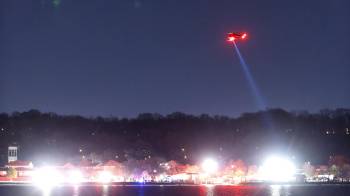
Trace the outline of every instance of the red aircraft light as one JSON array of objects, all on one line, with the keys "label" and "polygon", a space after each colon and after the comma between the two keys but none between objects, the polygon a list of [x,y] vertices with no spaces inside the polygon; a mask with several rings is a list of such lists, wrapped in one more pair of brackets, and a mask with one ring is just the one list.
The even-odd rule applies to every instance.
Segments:
[{"label": "red aircraft light", "polygon": [[228,41],[233,42],[235,39],[235,37],[228,37]]},{"label": "red aircraft light", "polygon": [[230,32],[232,33],[228,33],[227,39],[228,40],[226,41],[233,42],[237,39],[238,40],[242,40],[246,39],[247,35],[247,33],[236,33]]}]

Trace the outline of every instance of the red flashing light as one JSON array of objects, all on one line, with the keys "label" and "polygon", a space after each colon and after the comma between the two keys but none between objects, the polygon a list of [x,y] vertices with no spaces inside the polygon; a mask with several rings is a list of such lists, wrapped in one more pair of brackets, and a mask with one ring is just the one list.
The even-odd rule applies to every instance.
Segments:
[{"label": "red flashing light", "polygon": [[235,40],[245,40],[247,37],[247,33],[240,33],[230,32],[232,33],[228,33],[227,40],[229,42],[235,42]]}]

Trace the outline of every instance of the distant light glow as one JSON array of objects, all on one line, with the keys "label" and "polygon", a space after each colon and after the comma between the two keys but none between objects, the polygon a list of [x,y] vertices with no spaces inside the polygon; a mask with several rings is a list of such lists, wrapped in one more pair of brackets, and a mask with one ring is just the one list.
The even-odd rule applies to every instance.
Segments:
[{"label": "distant light glow", "polygon": [[288,159],[280,157],[269,157],[264,163],[261,168],[261,174],[263,179],[269,181],[274,181],[283,182],[290,181],[294,179],[294,175],[296,171],[296,168],[294,164]]},{"label": "distant light glow", "polygon": [[79,170],[71,170],[73,171],[69,171],[68,175],[68,179],[66,181],[73,184],[77,184],[80,183],[84,181],[84,178],[82,172]]},{"label": "distant light glow", "polygon": [[63,176],[59,171],[54,168],[50,167],[46,167],[36,170],[33,174],[33,183],[37,186],[42,188],[45,189],[56,186],[63,182]]},{"label": "distant light glow", "polygon": [[52,3],[55,8],[59,7],[61,3],[61,0],[52,0]]},{"label": "distant light glow", "polygon": [[202,164],[202,167],[205,172],[209,174],[216,172],[218,169],[218,164],[215,160],[211,159],[207,158],[209,159],[205,159]]},{"label": "distant light glow", "polygon": [[113,180],[113,176],[111,172],[107,171],[101,171],[98,175],[98,182],[104,183],[108,183],[112,181]]},{"label": "distant light glow", "polygon": [[190,176],[188,174],[184,173],[178,173],[180,174],[173,175],[171,176],[171,180],[174,181],[184,181],[189,180]]}]

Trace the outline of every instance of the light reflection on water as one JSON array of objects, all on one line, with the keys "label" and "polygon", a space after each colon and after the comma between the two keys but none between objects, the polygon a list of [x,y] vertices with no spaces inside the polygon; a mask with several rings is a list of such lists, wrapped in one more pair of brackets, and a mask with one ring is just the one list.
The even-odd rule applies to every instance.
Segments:
[{"label": "light reflection on water", "polygon": [[103,185],[102,194],[102,196],[108,196],[109,194],[108,195],[109,189],[108,185]]},{"label": "light reflection on water", "polygon": [[272,185],[270,186],[271,188],[271,196],[281,196],[280,190],[281,192],[281,186],[279,185]]},{"label": "light reflection on water", "polygon": [[285,186],[277,185],[272,185],[270,186],[271,190],[271,196],[287,196],[291,195],[289,185],[283,185]]},{"label": "light reflection on water", "polygon": [[257,186],[216,186],[212,185],[200,186],[171,186],[161,185],[149,186],[145,185],[137,186],[110,186],[106,185],[94,186],[79,186],[62,186],[51,189],[46,188],[41,190],[41,196],[54,196],[58,195],[81,196],[89,195],[94,196],[110,196],[115,195],[138,196],[158,195],[175,196],[187,195],[200,196],[226,196],[230,195],[239,196],[291,196],[290,190],[290,186],[283,185]]},{"label": "light reflection on water", "polygon": [[77,185],[75,185],[73,191],[73,196],[79,196],[79,186]]},{"label": "light reflection on water", "polygon": [[207,195],[205,196],[214,196],[214,187],[216,186],[210,185],[206,185],[207,189],[206,192],[207,190]]}]

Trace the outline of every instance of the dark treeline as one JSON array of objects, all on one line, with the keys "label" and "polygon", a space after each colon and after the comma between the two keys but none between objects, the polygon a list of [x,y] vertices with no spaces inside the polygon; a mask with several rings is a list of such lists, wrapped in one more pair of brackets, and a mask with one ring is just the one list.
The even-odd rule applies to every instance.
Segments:
[{"label": "dark treeline", "polygon": [[329,156],[337,154],[349,156],[350,152],[350,109],[322,110],[318,113],[298,112],[288,112],[282,109],[268,109],[268,110],[252,113],[245,113],[236,119],[224,116],[212,116],[205,114],[197,116],[176,112],[165,116],[158,114],[144,113],[135,118],[88,118],[80,116],[60,115],[53,113],[42,113],[36,110],[8,114],[4,113],[0,114],[0,140],[1,149],[5,149],[2,154],[2,161],[6,160],[6,149],[9,144],[16,144],[20,146],[20,158],[35,161],[41,160],[70,161],[79,157],[88,157],[92,154],[100,155],[105,159],[115,159],[121,161],[132,159],[146,159],[152,157],[160,157],[166,160],[174,160],[184,163],[195,163],[207,154],[224,161],[230,159],[242,159],[248,162],[256,162],[269,153],[287,153],[301,161],[326,162]]}]

